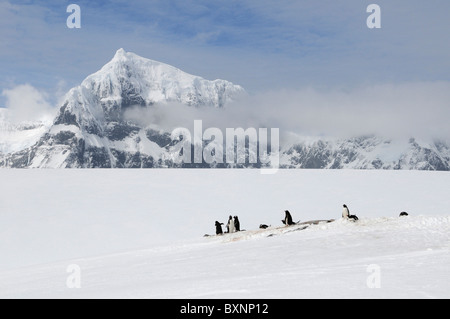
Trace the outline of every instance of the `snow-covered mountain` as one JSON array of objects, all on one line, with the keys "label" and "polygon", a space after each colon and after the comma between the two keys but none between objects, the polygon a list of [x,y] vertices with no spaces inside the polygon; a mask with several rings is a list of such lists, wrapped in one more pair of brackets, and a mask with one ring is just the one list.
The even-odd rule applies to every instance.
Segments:
[{"label": "snow-covered mountain", "polygon": [[165,167],[173,165],[168,151],[171,141],[167,132],[160,132],[149,126],[127,120],[125,115],[126,111],[134,109],[150,111],[154,105],[177,103],[195,107],[201,106],[221,108],[244,92],[243,88],[224,80],[209,81],[197,76],[191,75],[169,65],[140,57],[133,53],[119,49],[111,61],[100,70],[89,76],[78,86],[69,91],[52,125],[36,144],[26,149],[0,156],[0,166],[15,167],[38,167],[43,168],[86,167]]},{"label": "snow-covered mountain", "polygon": [[438,140],[424,141],[420,141],[413,138],[403,140],[399,138],[395,139],[382,138],[375,136],[362,136],[360,137],[347,139],[299,138],[299,142],[287,147],[282,154],[280,159],[281,167],[286,168],[310,168],[341,169],[345,168],[356,169],[397,169],[432,170],[437,170],[446,171],[450,170],[450,147],[444,142]]},{"label": "snow-covered mountain", "polygon": [[[180,108],[173,106],[224,108],[230,102],[237,99],[246,92],[242,87],[223,80],[210,81],[184,72],[172,66],[141,57],[133,53],[119,49],[111,61],[95,73],[87,77],[81,84],[68,92],[52,124],[48,126],[33,122],[19,128],[0,123],[0,167],[33,168],[111,168],[192,167],[229,167],[238,165],[200,163],[196,164],[176,164],[173,160],[173,146],[176,142],[171,139],[171,134],[152,121],[159,116],[155,109],[162,107],[166,108],[165,116],[176,116]],[[380,138],[376,136],[362,136],[348,139],[310,138],[298,136],[288,144],[281,142],[280,168],[382,169],[450,170],[450,146],[441,141],[420,141],[413,138],[405,140]],[[260,163],[248,164],[239,167],[261,167]],[[138,117],[151,118],[144,121]]]}]

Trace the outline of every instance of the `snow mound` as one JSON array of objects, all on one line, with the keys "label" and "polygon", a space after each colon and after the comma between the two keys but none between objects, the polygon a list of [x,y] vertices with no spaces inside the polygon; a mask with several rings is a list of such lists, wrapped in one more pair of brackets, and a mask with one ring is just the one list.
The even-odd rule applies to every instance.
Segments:
[{"label": "snow mound", "polygon": [[[191,241],[186,241],[162,247],[63,262],[0,273],[0,297],[21,297],[124,298],[338,298],[344,296],[351,298],[449,298],[448,273],[450,242],[450,216],[419,216],[414,217],[362,219],[355,223],[343,220],[325,224],[311,225],[304,229],[305,225],[299,225],[241,232]],[[64,288],[67,265],[77,265],[81,270],[81,289]],[[372,269],[379,271],[378,289],[372,288],[369,280],[373,274]]]},{"label": "snow mound", "polygon": [[310,224],[308,222],[291,226],[271,227],[264,229],[249,230],[233,233],[226,233],[222,235],[209,237],[211,241],[216,241],[224,243],[234,242],[244,240],[252,240],[283,235],[301,231],[304,231],[305,237],[323,237],[340,236],[351,237],[354,242],[369,238],[380,240],[392,241],[398,244],[403,242],[407,243],[414,240],[416,245],[430,249],[438,247],[444,248],[450,246],[450,241],[445,242],[450,236],[450,216],[419,216],[413,217],[410,216],[398,217],[360,218],[357,222],[344,219],[339,219],[331,222],[323,221],[318,223]]}]

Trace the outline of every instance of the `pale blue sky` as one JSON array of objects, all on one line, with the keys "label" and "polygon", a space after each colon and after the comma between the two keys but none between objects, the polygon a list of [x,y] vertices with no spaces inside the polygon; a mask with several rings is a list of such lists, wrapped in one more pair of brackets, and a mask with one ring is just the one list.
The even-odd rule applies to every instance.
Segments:
[{"label": "pale blue sky", "polygon": [[[199,0],[173,0],[55,1],[26,1],[0,0],[0,91],[27,83],[46,92],[52,97],[76,85],[111,59],[117,49],[121,47],[145,57],[171,64],[187,72],[211,79],[222,78],[241,85],[250,92],[261,92],[270,89],[299,89],[309,86],[319,88],[328,87],[351,88],[356,86],[421,81],[450,81],[450,19],[450,2],[446,0],[434,0],[427,2],[415,0],[394,1],[382,0],[372,1],[350,0],[345,1],[325,0]],[[375,30],[366,27],[366,6],[375,2],[381,6],[382,28]],[[81,6],[82,29],[67,29],[67,6],[70,2]]]}]

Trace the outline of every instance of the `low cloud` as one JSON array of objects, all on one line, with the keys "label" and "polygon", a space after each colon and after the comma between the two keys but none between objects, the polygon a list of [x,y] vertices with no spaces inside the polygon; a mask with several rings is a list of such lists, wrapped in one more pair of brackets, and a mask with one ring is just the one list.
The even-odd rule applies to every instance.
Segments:
[{"label": "low cloud", "polygon": [[272,92],[256,97],[256,102],[252,107],[255,111],[259,109],[264,116],[263,120],[286,131],[304,135],[343,137],[359,135],[374,134],[386,137],[416,137],[429,138],[433,137],[450,138],[450,132],[448,121],[450,110],[450,83],[445,82],[437,83],[422,83],[388,84],[358,88],[350,90],[336,89],[321,91],[309,88],[295,91]]},{"label": "low cloud", "polygon": [[22,84],[9,89],[3,89],[2,94],[6,99],[6,106],[9,111],[8,113],[10,121],[16,123],[30,121],[47,121],[51,120],[55,110],[48,101],[48,95],[28,84]]},{"label": "low cloud", "polygon": [[[276,90],[247,96],[229,104],[225,108],[201,107],[188,107],[179,103],[172,102],[143,108],[139,107],[128,110],[125,114],[126,119],[137,123],[141,126],[155,126],[169,132],[178,127],[184,127],[192,131],[195,120],[203,120],[203,128],[216,127],[224,131],[228,128],[280,128],[281,143],[294,136],[306,136],[342,138],[373,134],[388,138],[406,138],[413,137],[421,139],[439,138],[450,142],[450,127],[447,122],[450,115],[450,82],[418,82],[399,84],[386,84],[348,89],[330,89],[304,88],[296,90]],[[49,101],[50,97],[27,83],[3,90],[2,94],[6,99],[10,122],[39,121],[52,121],[56,110]]]},{"label": "low cloud", "polygon": [[129,118],[139,121],[141,125],[155,124],[166,130],[172,130],[176,127],[192,128],[194,120],[202,120],[204,129],[208,127],[217,127],[223,130],[228,127],[279,128],[282,140],[293,135],[345,138],[373,134],[389,138],[407,138],[411,137],[427,139],[434,138],[450,140],[450,128],[447,121],[450,116],[450,82],[419,82],[418,83],[388,84],[350,89],[330,89],[322,90],[310,88],[295,90],[279,90],[248,96],[221,109],[207,107],[193,108],[174,103],[159,105],[146,109],[135,109],[127,113]]}]

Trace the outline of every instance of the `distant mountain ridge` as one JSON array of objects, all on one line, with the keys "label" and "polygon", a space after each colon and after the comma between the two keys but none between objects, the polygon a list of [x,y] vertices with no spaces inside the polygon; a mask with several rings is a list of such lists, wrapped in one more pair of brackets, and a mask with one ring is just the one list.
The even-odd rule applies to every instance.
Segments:
[{"label": "distant mountain ridge", "polygon": [[446,171],[450,170],[450,148],[446,143],[437,140],[433,141],[418,141],[414,138],[404,141],[397,139],[387,139],[374,136],[364,136],[348,139],[334,140],[320,139],[313,142],[306,141],[297,143],[289,147],[282,153],[281,168],[306,168],[329,169],[392,169],[397,170],[401,169],[416,170],[433,170]]},{"label": "distant mountain ridge", "polygon": [[[147,168],[170,167],[261,167],[261,163],[239,165],[199,163],[195,164],[177,164],[173,159],[173,146],[178,142],[171,138],[170,132],[165,132],[152,123],[143,124],[125,117],[127,110],[140,109],[151,112],[156,105],[171,107],[170,103],[176,103],[191,107],[203,107],[224,108],[229,103],[239,98],[245,91],[242,87],[224,80],[210,81],[184,72],[170,65],[144,58],[120,48],[109,63],[67,93],[61,106],[51,125],[32,123],[28,125],[11,127],[0,114],[0,167],[23,168]],[[280,168],[353,169],[406,169],[429,170],[450,170],[450,147],[442,141],[425,142],[412,139],[403,142],[371,136],[365,136],[348,139],[335,139],[317,138],[313,140],[299,136],[296,142],[281,147],[280,158]]]}]

